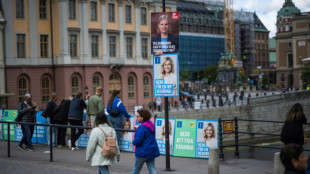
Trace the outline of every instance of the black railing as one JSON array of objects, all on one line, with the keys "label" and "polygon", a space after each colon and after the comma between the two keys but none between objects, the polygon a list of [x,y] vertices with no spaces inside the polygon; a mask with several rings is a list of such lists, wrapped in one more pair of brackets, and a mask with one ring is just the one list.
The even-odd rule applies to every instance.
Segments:
[{"label": "black railing", "polygon": [[[236,116],[234,119],[230,120],[222,120],[220,117],[218,120],[219,129],[218,127],[219,143],[219,151],[220,149],[219,157],[222,161],[224,159],[224,155],[223,150],[225,147],[235,147],[235,153],[234,151],[235,157],[235,158],[239,158],[239,147],[241,146],[248,147],[261,148],[278,149],[282,149],[281,147],[267,146],[259,146],[248,144],[239,144],[239,134],[248,134],[252,136],[259,135],[276,136],[280,137],[280,134],[262,133],[252,132],[248,132],[238,131],[239,128],[238,123],[241,121],[256,122],[275,123],[283,124],[286,122],[282,121],[264,120],[239,119]],[[234,138],[235,142],[234,144],[223,145],[223,135],[226,134],[234,134]],[[234,130],[230,132],[223,132],[222,127],[223,123],[227,121],[233,121],[234,125]],[[310,151],[310,149],[304,149],[304,151]],[[307,136],[307,138],[310,138],[310,136]],[[310,123],[306,123],[309,124],[310,124]]]},{"label": "black railing", "polygon": [[[20,122],[4,121],[0,121],[0,123],[3,123],[8,124],[7,127],[7,154],[9,158],[10,156],[10,124],[17,124],[15,125],[24,124],[38,126],[48,126],[50,127],[50,131],[54,127],[70,128],[85,129],[92,129],[92,127],[86,126],[74,126],[70,125],[52,124],[48,124],[36,123]],[[53,142],[52,135],[52,131],[51,131],[50,132],[50,162],[53,162],[53,145],[52,147]],[[115,131],[122,131],[131,132],[135,132],[135,130],[129,129],[119,129],[115,128]],[[73,143],[72,141],[71,143]]]}]

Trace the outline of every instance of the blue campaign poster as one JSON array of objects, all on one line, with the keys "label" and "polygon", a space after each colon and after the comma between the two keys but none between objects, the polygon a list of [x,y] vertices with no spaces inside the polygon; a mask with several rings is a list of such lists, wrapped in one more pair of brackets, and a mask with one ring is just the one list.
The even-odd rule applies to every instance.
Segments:
[{"label": "blue campaign poster", "polygon": [[197,120],[196,148],[196,158],[209,158],[209,148],[217,148],[218,146],[218,121],[216,120]]},{"label": "blue campaign poster", "polygon": [[[88,140],[90,136],[91,130],[93,129],[85,129],[83,134],[79,137],[78,141],[76,142],[78,147],[87,147]],[[88,118],[86,112],[86,110],[84,110],[83,113],[83,118],[82,123],[83,121],[83,126],[91,126],[90,123],[91,122],[87,122]]]},{"label": "blue campaign poster", "polygon": [[[120,138],[120,142],[119,146],[121,150],[129,152],[133,152],[133,147],[132,143],[133,139],[133,133],[131,132],[122,132],[122,136]],[[126,119],[124,120],[122,125],[122,129],[133,129],[134,123],[134,121],[135,117],[131,116],[130,119]]]},{"label": "blue campaign poster", "polygon": [[154,96],[157,97],[178,97],[179,95],[179,75],[178,58],[178,54],[165,54],[161,55],[153,55],[153,80]]},{"label": "blue campaign poster", "polygon": [[[31,141],[34,143],[47,143],[46,128],[46,126],[35,126],[33,136]],[[21,127],[22,126],[18,125],[15,130],[15,140],[17,141],[21,141],[22,137],[23,137]],[[36,123],[46,124],[46,119],[41,116],[42,111],[38,111],[40,112],[36,113]]]},{"label": "blue campaign poster", "polygon": [[[165,155],[166,154],[165,143],[165,120],[166,119],[157,117],[155,122],[156,136],[156,141],[157,141],[160,153],[161,154]],[[170,147],[169,145],[170,151],[170,155],[173,155],[174,136],[175,124],[175,119],[171,118],[169,120],[169,141]]]},{"label": "blue campaign poster", "polygon": [[[4,139],[3,138],[3,132],[2,127],[2,123],[0,123],[0,140]],[[4,110],[0,109],[0,119],[2,122],[2,115],[3,111]]]}]

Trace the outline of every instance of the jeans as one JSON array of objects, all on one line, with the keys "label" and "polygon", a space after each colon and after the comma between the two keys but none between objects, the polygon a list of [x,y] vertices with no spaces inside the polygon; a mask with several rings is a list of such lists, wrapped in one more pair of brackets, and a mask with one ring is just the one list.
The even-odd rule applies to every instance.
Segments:
[{"label": "jeans", "polygon": [[[30,129],[30,135],[31,135],[30,139],[32,140],[33,135],[34,131],[34,127],[36,126],[33,125],[28,125]],[[25,131],[23,126],[21,126],[22,131],[23,135]],[[25,142],[25,145],[28,146],[28,144],[29,143]]]},{"label": "jeans", "polygon": [[109,174],[109,170],[107,165],[103,166],[98,166],[98,174]]},{"label": "jeans", "polygon": [[[52,146],[55,146],[56,144],[56,128],[54,127],[52,127]],[[50,135],[51,127],[47,126],[47,142],[49,147],[51,143],[50,142]],[[46,124],[50,124],[51,123],[50,121],[50,117],[47,117],[46,120]]]},{"label": "jeans", "polygon": [[23,136],[19,144],[19,146],[22,146],[24,143],[28,145],[29,149],[32,149],[33,148],[31,140],[32,135],[31,137],[31,134],[30,125],[23,124],[21,125],[24,131],[23,132]]},{"label": "jeans", "polygon": [[[110,116],[109,121],[111,122],[112,126],[114,129],[117,128],[122,128],[123,117],[119,116],[118,117],[114,117]],[[120,145],[120,141],[121,133],[120,131],[116,131],[117,138],[118,144],[119,145]]]},{"label": "jeans", "polygon": [[[78,133],[76,133],[76,128],[71,128],[71,141],[72,147],[76,147],[75,143],[78,139],[84,132],[84,130],[82,129],[78,129]],[[83,126],[82,120],[69,120],[70,125],[81,126]]]},{"label": "jeans", "polygon": [[155,158],[150,159],[137,157],[135,159],[134,167],[132,173],[133,174],[139,174],[142,168],[144,163],[146,163],[149,173],[150,174],[157,174],[157,172],[155,168]]}]

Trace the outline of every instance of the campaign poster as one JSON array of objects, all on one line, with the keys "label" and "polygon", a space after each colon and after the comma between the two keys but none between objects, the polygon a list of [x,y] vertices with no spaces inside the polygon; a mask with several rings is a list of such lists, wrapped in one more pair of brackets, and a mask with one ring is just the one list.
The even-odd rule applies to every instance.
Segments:
[{"label": "campaign poster", "polygon": [[174,143],[174,156],[189,157],[195,157],[196,134],[196,120],[186,119],[176,119]]},{"label": "campaign poster", "polygon": [[209,149],[212,148],[218,148],[218,121],[216,120],[197,120],[197,136],[196,141],[197,139],[196,146],[196,157],[199,158],[209,158]]},{"label": "campaign poster", "polygon": [[[79,137],[76,143],[78,147],[87,147],[88,142],[91,132],[92,129],[84,129],[84,133]],[[87,120],[90,119],[87,116],[86,110],[84,108],[83,115],[83,121],[82,119],[83,126],[91,126],[91,122]],[[79,130],[76,130],[76,134],[78,131]],[[71,131],[70,134],[71,136]]]},{"label": "campaign poster", "polygon": [[158,55],[170,53],[178,53],[179,51],[179,12],[154,12],[156,13],[151,13],[151,54],[154,55]]},{"label": "campaign poster", "polygon": [[[119,146],[121,150],[128,152],[133,152],[133,147],[132,143],[133,139],[133,132],[121,132],[120,142]],[[134,125],[134,121],[135,117],[132,116],[129,118],[124,119],[122,125],[122,129],[133,129]]]},{"label": "campaign poster", "polygon": [[[4,139],[3,138],[2,124],[1,122],[0,124],[0,140]],[[2,122],[2,114],[3,110],[1,108],[0,110],[0,119]]]},{"label": "campaign poster", "polygon": [[[17,116],[17,110],[4,110],[3,113],[2,120],[5,121],[15,121],[15,120]],[[13,124],[10,124],[10,129],[9,127],[10,133],[10,139],[11,141],[15,141],[15,126],[17,125]],[[8,124],[4,123],[3,126],[3,136],[4,140],[7,140],[8,139],[7,135],[8,136],[7,132],[8,128]]]},{"label": "campaign poster", "polygon": [[[155,124],[156,132],[156,140],[159,148],[160,154],[166,155],[165,136],[165,119],[163,118],[156,118]],[[169,120],[169,143],[170,155],[173,155],[174,136],[175,119],[171,118]]]},{"label": "campaign poster", "polygon": [[154,96],[157,97],[178,97],[179,95],[179,75],[178,58],[178,54],[166,54],[164,55],[159,55],[153,56],[153,72]]},{"label": "campaign poster", "polygon": [[[34,143],[47,143],[47,127],[45,126],[35,126],[34,128],[34,132],[31,140],[33,144]],[[21,141],[21,140],[23,136],[22,132],[21,125],[17,125],[15,131],[15,141]],[[46,118],[43,118],[41,115],[43,111],[40,111],[36,113],[36,123],[45,124],[46,124]]]}]

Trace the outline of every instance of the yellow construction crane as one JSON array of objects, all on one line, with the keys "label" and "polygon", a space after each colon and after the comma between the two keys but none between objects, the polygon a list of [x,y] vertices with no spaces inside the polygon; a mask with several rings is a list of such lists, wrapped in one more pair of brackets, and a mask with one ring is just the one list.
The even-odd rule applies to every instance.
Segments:
[{"label": "yellow construction crane", "polygon": [[225,48],[228,53],[234,53],[235,49],[234,40],[234,19],[233,4],[233,0],[224,0],[224,10],[225,28]]}]

